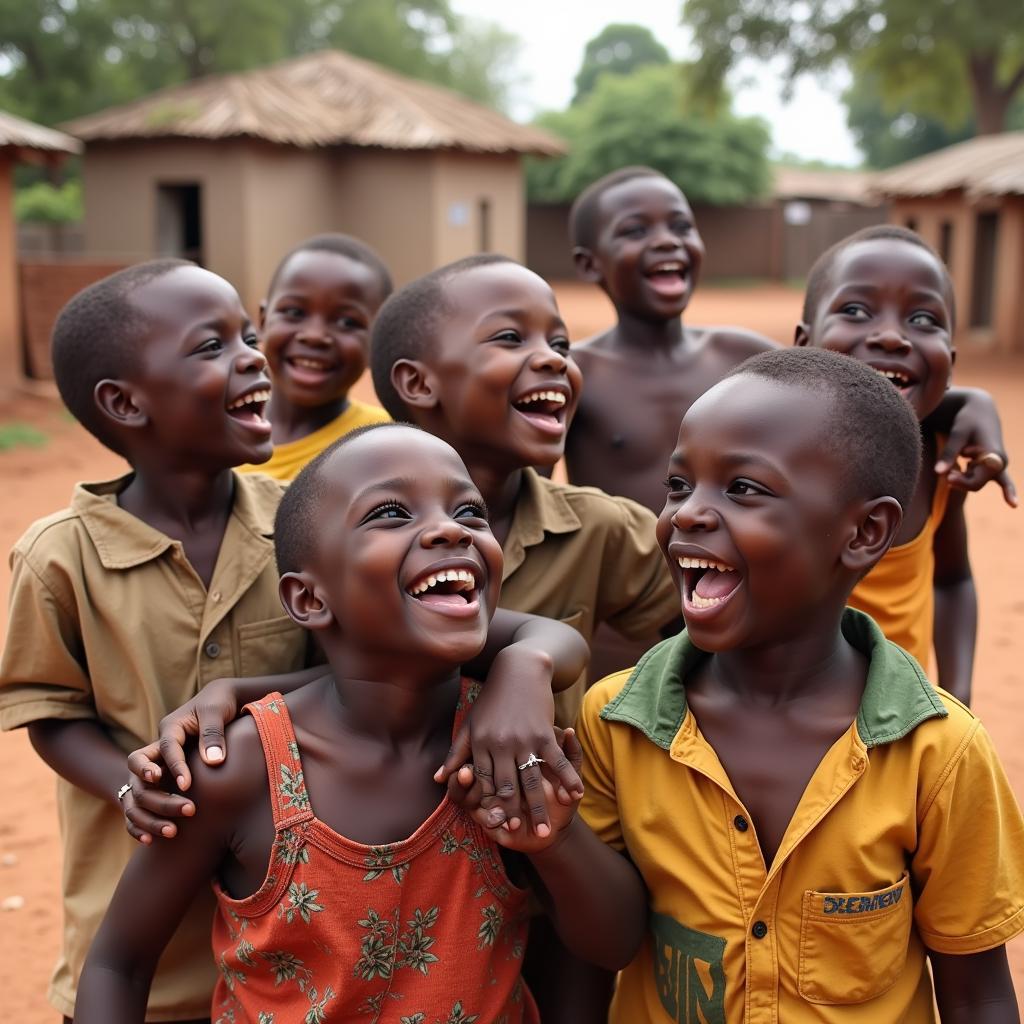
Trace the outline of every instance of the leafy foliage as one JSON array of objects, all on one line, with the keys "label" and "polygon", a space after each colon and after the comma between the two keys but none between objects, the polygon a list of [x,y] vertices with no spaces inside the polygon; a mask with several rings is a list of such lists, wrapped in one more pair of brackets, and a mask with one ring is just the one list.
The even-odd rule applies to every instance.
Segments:
[{"label": "leafy foliage", "polygon": [[70,181],[61,186],[56,187],[46,182],[38,182],[27,187],[16,191],[14,204],[16,220],[26,222],[36,222],[54,224],[61,224],[79,221],[83,216],[81,187],[79,181]]},{"label": "leafy foliage", "polygon": [[713,96],[722,89],[727,75],[743,57],[783,60],[790,83],[801,73],[826,71],[843,62],[857,75],[873,75],[887,104],[902,105],[920,115],[934,117],[955,131],[972,112],[979,132],[1002,131],[1012,99],[1024,88],[1024,21],[1019,0],[827,0],[683,0],[683,17],[693,30],[699,52],[696,85],[703,96]]},{"label": "leafy foliage", "polygon": [[627,75],[641,67],[651,65],[664,65],[670,63],[669,53],[645,26],[630,24],[610,24],[586,44],[582,65],[575,79],[575,93],[572,103],[576,104],[591,93],[599,77],[604,74]]},{"label": "leafy foliage", "polygon": [[766,126],[757,118],[739,118],[724,110],[713,116],[689,110],[685,69],[678,65],[644,67],[628,76],[602,75],[589,96],[568,110],[541,115],[537,122],[569,142],[570,154],[557,160],[531,161],[526,169],[530,200],[545,202],[571,201],[594,179],[629,164],[647,164],[676,182],[693,202],[736,204],[766,192],[771,175],[766,154],[770,139]]}]

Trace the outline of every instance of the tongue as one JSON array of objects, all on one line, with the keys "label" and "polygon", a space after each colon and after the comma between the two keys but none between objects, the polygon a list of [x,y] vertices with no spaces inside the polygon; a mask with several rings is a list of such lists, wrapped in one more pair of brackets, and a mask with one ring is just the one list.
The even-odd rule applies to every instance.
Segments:
[{"label": "tongue", "polygon": [[666,297],[677,297],[682,295],[685,290],[686,284],[685,280],[678,274],[653,274],[649,278],[655,291]]},{"label": "tongue", "polygon": [[439,607],[463,607],[469,603],[464,593],[454,593],[450,594],[440,593],[425,593],[418,599],[423,603]]},{"label": "tongue", "polygon": [[698,581],[694,588],[694,593],[703,598],[723,598],[732,592],[738,584],[739,580],[738,574],[734,571],[723,572],[713,569],[708,569]]}]

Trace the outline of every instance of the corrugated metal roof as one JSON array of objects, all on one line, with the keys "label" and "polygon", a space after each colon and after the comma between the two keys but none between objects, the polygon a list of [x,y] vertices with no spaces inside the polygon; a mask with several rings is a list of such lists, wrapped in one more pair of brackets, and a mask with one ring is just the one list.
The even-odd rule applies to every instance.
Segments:
[{"label": "corrugated metal roof", "polygon": [[439,86],[409,78],[339,51],[323,51],[253,71],[210,77],[160,91],[141,100],[71,121],[64,127],[86,141],[178,137],[216,139],[244,136],[303,148],[345,143],[404,150],[455,149],[485,153],[532,153],[542,155],[561,155],[567,150],[563,142],[546,132],[519,124],[494,111]]},{"label": "corrugated metal roof", "polygon": [[0,147],[7,147],[74,154],[80,152],[82,148],[79,141],[61,132],[40,125],[0,110]]},{"label": "corrugated metal roof", "polygon": [[823,170],[782,166],[776,168],[772,194],[779,199],[815,199],[841,201],[863,204],[871,204],[877,201],[872,191],[874,173],[854,170]]},{"label": "corrugated metal roof", "polygon": [[949,191],[962,189],[972,196],[989,195],[1024,194],[1024,132],[1007,132],[993,135],[980,136],[918,158],[878,174],[875,180],[875,188],[884,195],[910,197],[934,195]]}]

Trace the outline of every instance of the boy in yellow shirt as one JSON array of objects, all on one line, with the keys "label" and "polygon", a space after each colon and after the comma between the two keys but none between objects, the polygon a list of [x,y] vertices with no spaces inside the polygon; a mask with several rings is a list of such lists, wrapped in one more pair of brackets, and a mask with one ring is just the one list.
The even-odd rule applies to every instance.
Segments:
[{"label": "boy in yellow shirt", "polygon": [[273,425],[273,454],[268,462],[240,467],[240,471],[262,473],[283,481],[290,481],[318,453],[355,428],[390,419],[384,410],[349,397],[349,392],[366,369],[370,329],[379,308],[393,288],[387,266],[369,246],[344,234],[324,234],[308,239],[286,255],[276,269],[259,312],[260,345],[267,358],[274,387],[267,413]]},{"label": "boy in yellow shirt", "polygon": [[665,1021],[710,1024],[830,1022],[933,1022],[935,1003],[944,1024],[1019,1021],[1004,943],[1024,929],[1024,821],[986,732],[965,705],[929,684],[916,664],[863,613],[845,608],[851,589],[893,543],[922,461],[919,428],[910,406],[883,377],[857,361],[818,350],[797,349],[755,356],[696,401],[684,417],[668,471],[668,498],[658,524],[659,543],[681,595],[687,630],[650,650],[634,669],[610,676],[587,692],[578,730],[585,754],[583,816],[603,840],[630,858],[646,881],[651,911],[648,933],[636,959],[620,974],[610,1024]]}]

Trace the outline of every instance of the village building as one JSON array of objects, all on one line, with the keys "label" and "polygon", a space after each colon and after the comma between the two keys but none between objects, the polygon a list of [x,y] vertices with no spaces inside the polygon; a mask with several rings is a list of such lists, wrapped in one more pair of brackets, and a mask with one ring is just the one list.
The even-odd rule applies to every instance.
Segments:
[{"label": "village building", "polygon": [[973,348],[985,348],[1006,352],[1024,352],[1024,131],[977,137],[924,156],[878,174],[875,180],[876,189],[890,202],[890,220],[914,229],[939,252],[951,272],[958,301],[958,341]]},{"label": "village building", "polygon": [[413,79],[339,51],[324,51],[248,72],[214,76],[163,90],[137,101],[80,118],[63,127],[83,141],[84,248],[92,260],[126,264],[162,255],[191,258],[233,282],[249,308],[254,310],[280,257],[300,240],[319,232],[342,231],[362,238],[381,253],[399,285],[439,265],[478,251],[497,251],[521,260],[525,254],[524,154],[562,155],[565,145],[548,133],[520,124],[444,88]]}]

